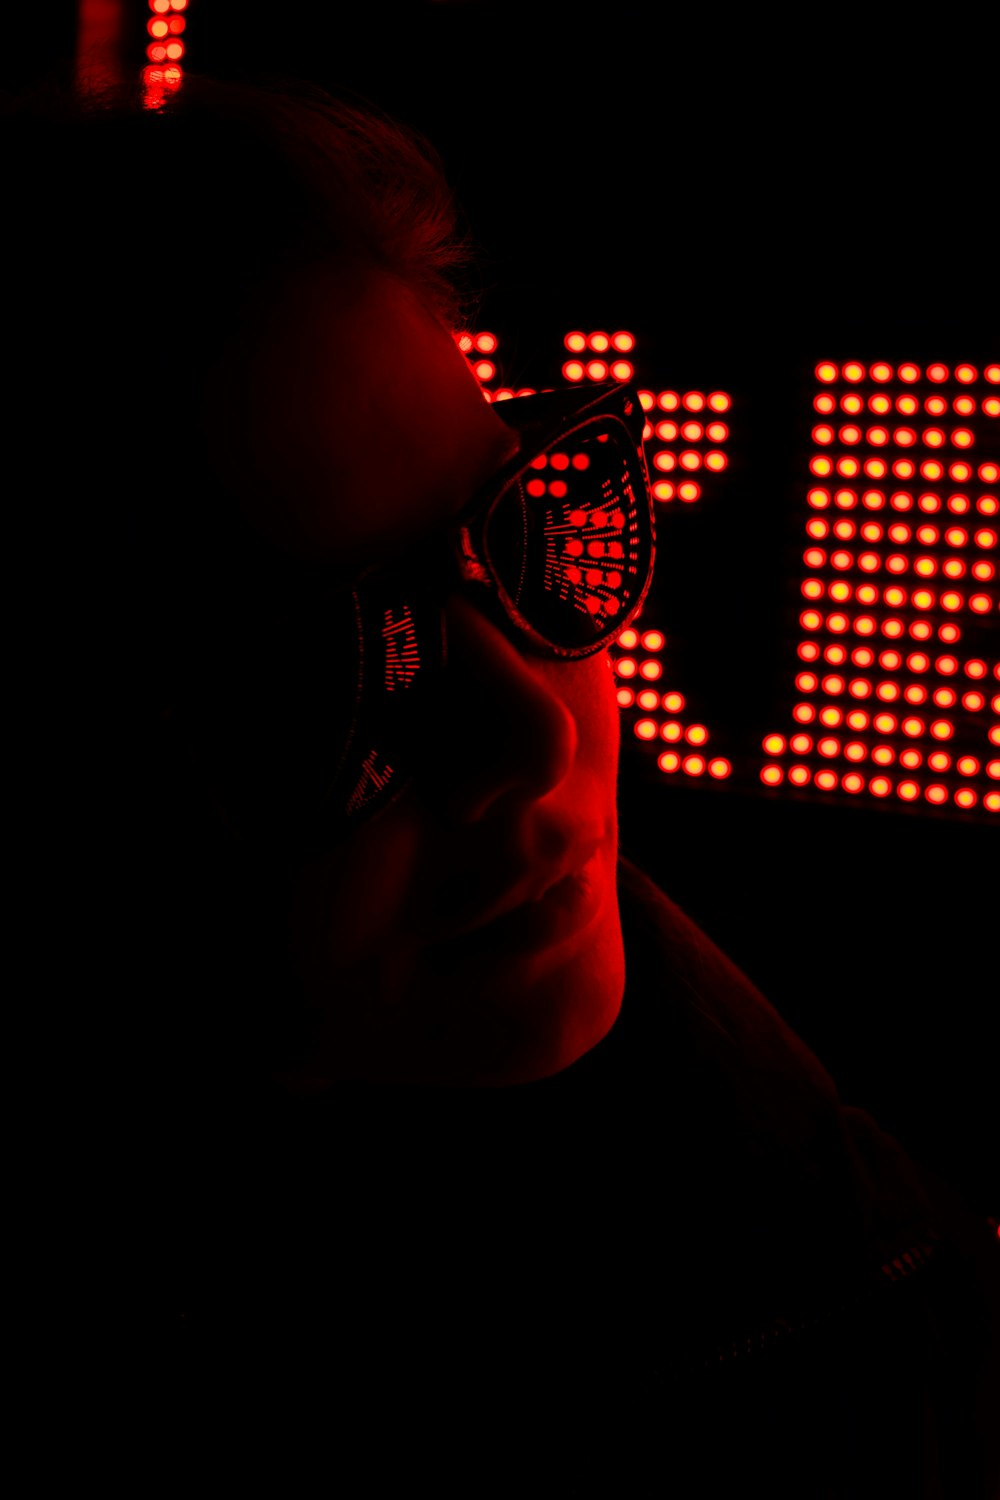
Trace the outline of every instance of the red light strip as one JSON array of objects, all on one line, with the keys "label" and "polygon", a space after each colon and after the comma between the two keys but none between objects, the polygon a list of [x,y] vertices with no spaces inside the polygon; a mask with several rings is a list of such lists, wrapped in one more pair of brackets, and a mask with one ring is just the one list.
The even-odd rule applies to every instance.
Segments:
[{"label": "red light strip", "polygon": [[988,684],[998,679],[996,553],[998,528],[996,433],[989,420],[999,415],[1000,366],[876,364],[822,362],[817,368],[813,409],[823,419],[813,424],[803,559],[801,630],[794,686],[800,700],[791,709],[797,732],[765,734],[760,780],[769,787],[788,786],[965,811],[1000,812],[1000,696]]},{"label": "red light strip", "polygon": [[143,97],[144,108],[159,109],[168,96],[180,87],[183,77],[182,61],[186,53],[185,33],[187,25],[188,0],[148,0],[148,7],[151,14],[145,26],[149,39],[146,46],[147,63],[142,71]]}]

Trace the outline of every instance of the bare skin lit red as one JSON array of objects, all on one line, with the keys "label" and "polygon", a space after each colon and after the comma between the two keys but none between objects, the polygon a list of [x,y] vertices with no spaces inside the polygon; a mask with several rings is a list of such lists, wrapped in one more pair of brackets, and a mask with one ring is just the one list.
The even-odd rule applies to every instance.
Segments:
[{"label": "bare skin lit red", "polygon": [[[605,1036],[619,1012],[624,985],[624,957],[616,894],[618,711],[606,652],[572,663],[525,655],[467,599],[455,593],[444,603],[449,659],[439,689],[434,741],[419,747],[416,774],[403,795],[297,874],[288,920],[294,956],[317,1026],[312,1056],[286,1083],[303,1090],[346,1079],[505,1086],[548,1076],[575,1061]],[[228,349],[208,383],[206,422],[218,469],[244,500],[248,518],[278,546],[341,564],[394,556],[447,521],[516,448],[516,438],[486,402],[451,334],[404,286],[384,272],[329,267],[272,288],[244,349]]]}]

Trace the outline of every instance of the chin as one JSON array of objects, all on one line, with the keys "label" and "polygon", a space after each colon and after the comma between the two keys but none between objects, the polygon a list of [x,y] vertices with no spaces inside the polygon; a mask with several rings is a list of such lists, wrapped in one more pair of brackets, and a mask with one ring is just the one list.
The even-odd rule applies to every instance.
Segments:
[{"label": "chin", "polygon": [[448,996],[443,1017],[424,1031],[420,1050],[424,1060],[420,1082],[467,1087],[503,1087],[538,1081],[563,1071],[592,1049],[608,1034],[620,1011],[625,984],[624,950],[616,900],[610,902],[602,920],[585,943],[562,960],[533,971],[527,961],[519,974],[515,965],[484,977],[474,992]]}]

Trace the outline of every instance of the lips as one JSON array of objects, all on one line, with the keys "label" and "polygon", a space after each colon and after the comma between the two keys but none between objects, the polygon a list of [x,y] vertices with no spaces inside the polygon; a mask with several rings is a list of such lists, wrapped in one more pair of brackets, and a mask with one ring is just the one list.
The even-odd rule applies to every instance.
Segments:
[{"label": "lips", "polygon": [[605,841],[603,834],[578,838],[565,848],[559,860],[523,866],[501,883],[494,877],[486,890],[476,888],[474,878],[465,883],[460,909],[445,928],[436,932],[429,946],[433,948],[461,941],[465,943],[479,936],[514,937],[519,921],[530,931],[534,919],[545,915],[545,909],[552,906],[557,896],[567,897],[573,894],[570,887],[579,886],[583,872],[589,869]]}]

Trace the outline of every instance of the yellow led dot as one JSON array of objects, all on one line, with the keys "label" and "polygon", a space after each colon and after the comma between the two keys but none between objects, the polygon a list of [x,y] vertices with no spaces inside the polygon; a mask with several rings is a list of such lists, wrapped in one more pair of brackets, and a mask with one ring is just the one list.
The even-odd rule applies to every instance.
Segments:
[{"label": "yellow led dot", "polygon": [[767,785],[774,786],[780,784],[783,779],[784,773],[781,767],[776,765],[766,765],[761,769],[760,776],[761,781]]},{"label": "yellow led dot", "polygon": [[783,753],[786,747],[786,742],[783,736],[779,734],[772,734],[764,737],[762,747],[768,754],[775,755]]},{"label": "yellow led dot", "polygon": [[637,737],[643,740],[651,740],[656,737],[657,731],[654,721],[646,719],[635,722],[634,731]]},{"label": "yellow led dot", "polygon": [[680,768],[681,758],[676,752],[671,751],[667,751],[660,754],[657,763],[660,769],[666,772],[675,772]]}]

